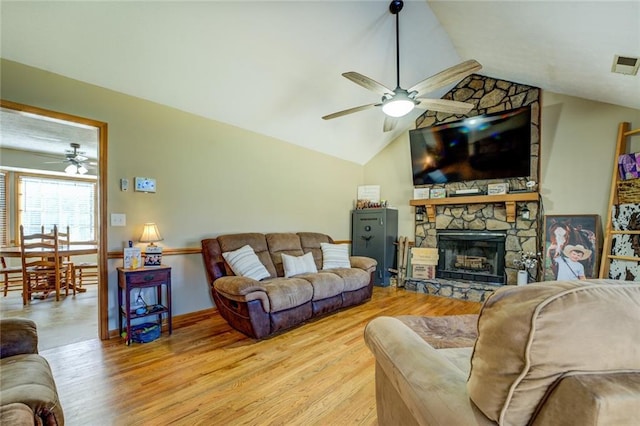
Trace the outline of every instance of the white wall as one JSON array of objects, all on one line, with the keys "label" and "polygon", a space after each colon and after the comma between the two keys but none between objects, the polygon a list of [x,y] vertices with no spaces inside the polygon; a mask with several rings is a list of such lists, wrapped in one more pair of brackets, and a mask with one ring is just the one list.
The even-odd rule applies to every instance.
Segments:
[{"label": "white wall", "polygon": [[[604,222],[607,213],[618,127],[620,122],[627,121],[635,128],[640,127],[640,110],[632,109],[544,91],[542,98],[541,151],[541,189],[545,214],[599,214]],[[382,196],[399,208],[399,234],[415,239],[413,208],[408,205],[413,194],[408,132],[401,135],[364,166],[364,184],[381,185]],[[640,140],[636,136],[631,147],[631,152],[640,151]]]}]

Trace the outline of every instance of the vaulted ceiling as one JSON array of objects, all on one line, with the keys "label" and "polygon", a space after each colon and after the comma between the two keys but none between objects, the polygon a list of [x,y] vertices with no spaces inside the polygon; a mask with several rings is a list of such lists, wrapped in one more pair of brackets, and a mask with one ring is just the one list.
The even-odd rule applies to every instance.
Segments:
[{"label": "vaulted ceiling", "polygon": [[[340,76],[345,71],[356,71],[394,89],[396,81],[395,18],[388,10],[389,1],[93,1],[45,2],[1,1],[1,57],[273,137],[363,165],[401,133],[410,129],[421,110],[412,111],[393,132],[382,132],[384,114],[377,108],[326,121],[320,117],[343,109],[379,101],[381,97]],[[640,1],[488,1],[406,1],[400,16],[400,85],[405,88],[463,60],[476,59],[484,66],[480,74],[539,87],[549,91],[640,109],[640,77],[611,73],[614,55],[640,56]],[[438,99],[452,84],[427,95]]]}]

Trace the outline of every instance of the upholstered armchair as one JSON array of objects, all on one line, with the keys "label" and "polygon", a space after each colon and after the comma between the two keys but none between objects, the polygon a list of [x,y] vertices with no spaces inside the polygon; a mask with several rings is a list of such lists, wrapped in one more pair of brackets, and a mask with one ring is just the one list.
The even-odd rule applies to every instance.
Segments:
[{"label": "upholstered armchair", "polygon": [[[497,290],[486,300],[478,317],[467,321],[467,325],[460,327],[460,317],[406,318],[379,317],[370,322],[365,329],[365,341],[375,356],[376,398],[379,425],[624,425],[637,424],[640,414],[640,283],[609,280],[539,282],[524,286],[505,286]],[[462,347],[466,338],[474,346]],[[470,338],[477,331],[477,339]]]},{"label": "upholstered armchair", "polygon": [[19,318],[0,319],[0,423],[10,425],[34,424],[53,425],[64,425],[64,418],[52,372],[46,359],[39,355],[37,347],[38,341],[35,321]]}]

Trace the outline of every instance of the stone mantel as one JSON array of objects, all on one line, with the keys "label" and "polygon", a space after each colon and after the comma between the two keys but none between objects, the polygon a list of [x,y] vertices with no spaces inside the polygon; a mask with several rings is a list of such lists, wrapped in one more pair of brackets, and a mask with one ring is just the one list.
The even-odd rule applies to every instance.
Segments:
[{"label": "stone mantel", "polygon": [[517,193],[513,193],[497,195],[485,195],[463,196],[450,197],[435,199],[415,199],[410,201],[410,206],[425,206],[429,222],[435,222],[436,214],[436,210],[435,206],[440,205],[455,205],[478,204],[504,204],[506,208],[506,222],[515,222],[516,218],[516,202],[539,201],[539,196],[538,192],[521,192]]}]

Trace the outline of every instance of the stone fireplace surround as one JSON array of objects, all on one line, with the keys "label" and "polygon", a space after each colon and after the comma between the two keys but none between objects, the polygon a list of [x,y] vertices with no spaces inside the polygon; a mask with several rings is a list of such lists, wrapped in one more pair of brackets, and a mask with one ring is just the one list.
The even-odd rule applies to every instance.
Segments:
[{"label": "stone fireplace surround", "polygon": [[[542,232],[542,205],[538,196],[536,201],[527,200],[515,202],[515,221],[512,216],[514,203],[510,203],[512,212],[507,209],[507,202],[465,203],[453,197],[447,200],[445,204],[430,206],[431,213],[435,213],[435,220],[430,220],[427,214],[416,215],[415,230],[415,247],[437,248],[437,233],[441,230],[470,230],[506,233],[504,266],[507,285],[515,285],[517,281],[517,269],[514,264],[514,260],[520,257],[520,251],[540,252]],[[487,181],[472,181],[430,186],[445,188],[448,192],[459,189],[476,188],[485,190],[488,183],[507,182],[511,191],[526,191],[525,181],[532,180],[538,183],[540,144],[540,89],[516,83],[474,74],[463,80],[442,98],[474,103],[475,107],[467,116],[472,116],[508,110],[530,105],[532,112],[531,145],[531,176],[525,178]],[[495,285],[471,281],[459,281],[444,279],[422,280],[408,279],[405,284],[407,289],[428,293],[479,301],[483,301],[487,294],[495,289]],[[416,120],[416,128],[432,126],[463,118],[466,116],[427,111]],[[531,271],[533,281],[538,279],[539,270]],[[417,206],[418,212],[425,208],[415,204],[413,199],[411,204]],[[522,212],[529,209],[528,219]]]}]

